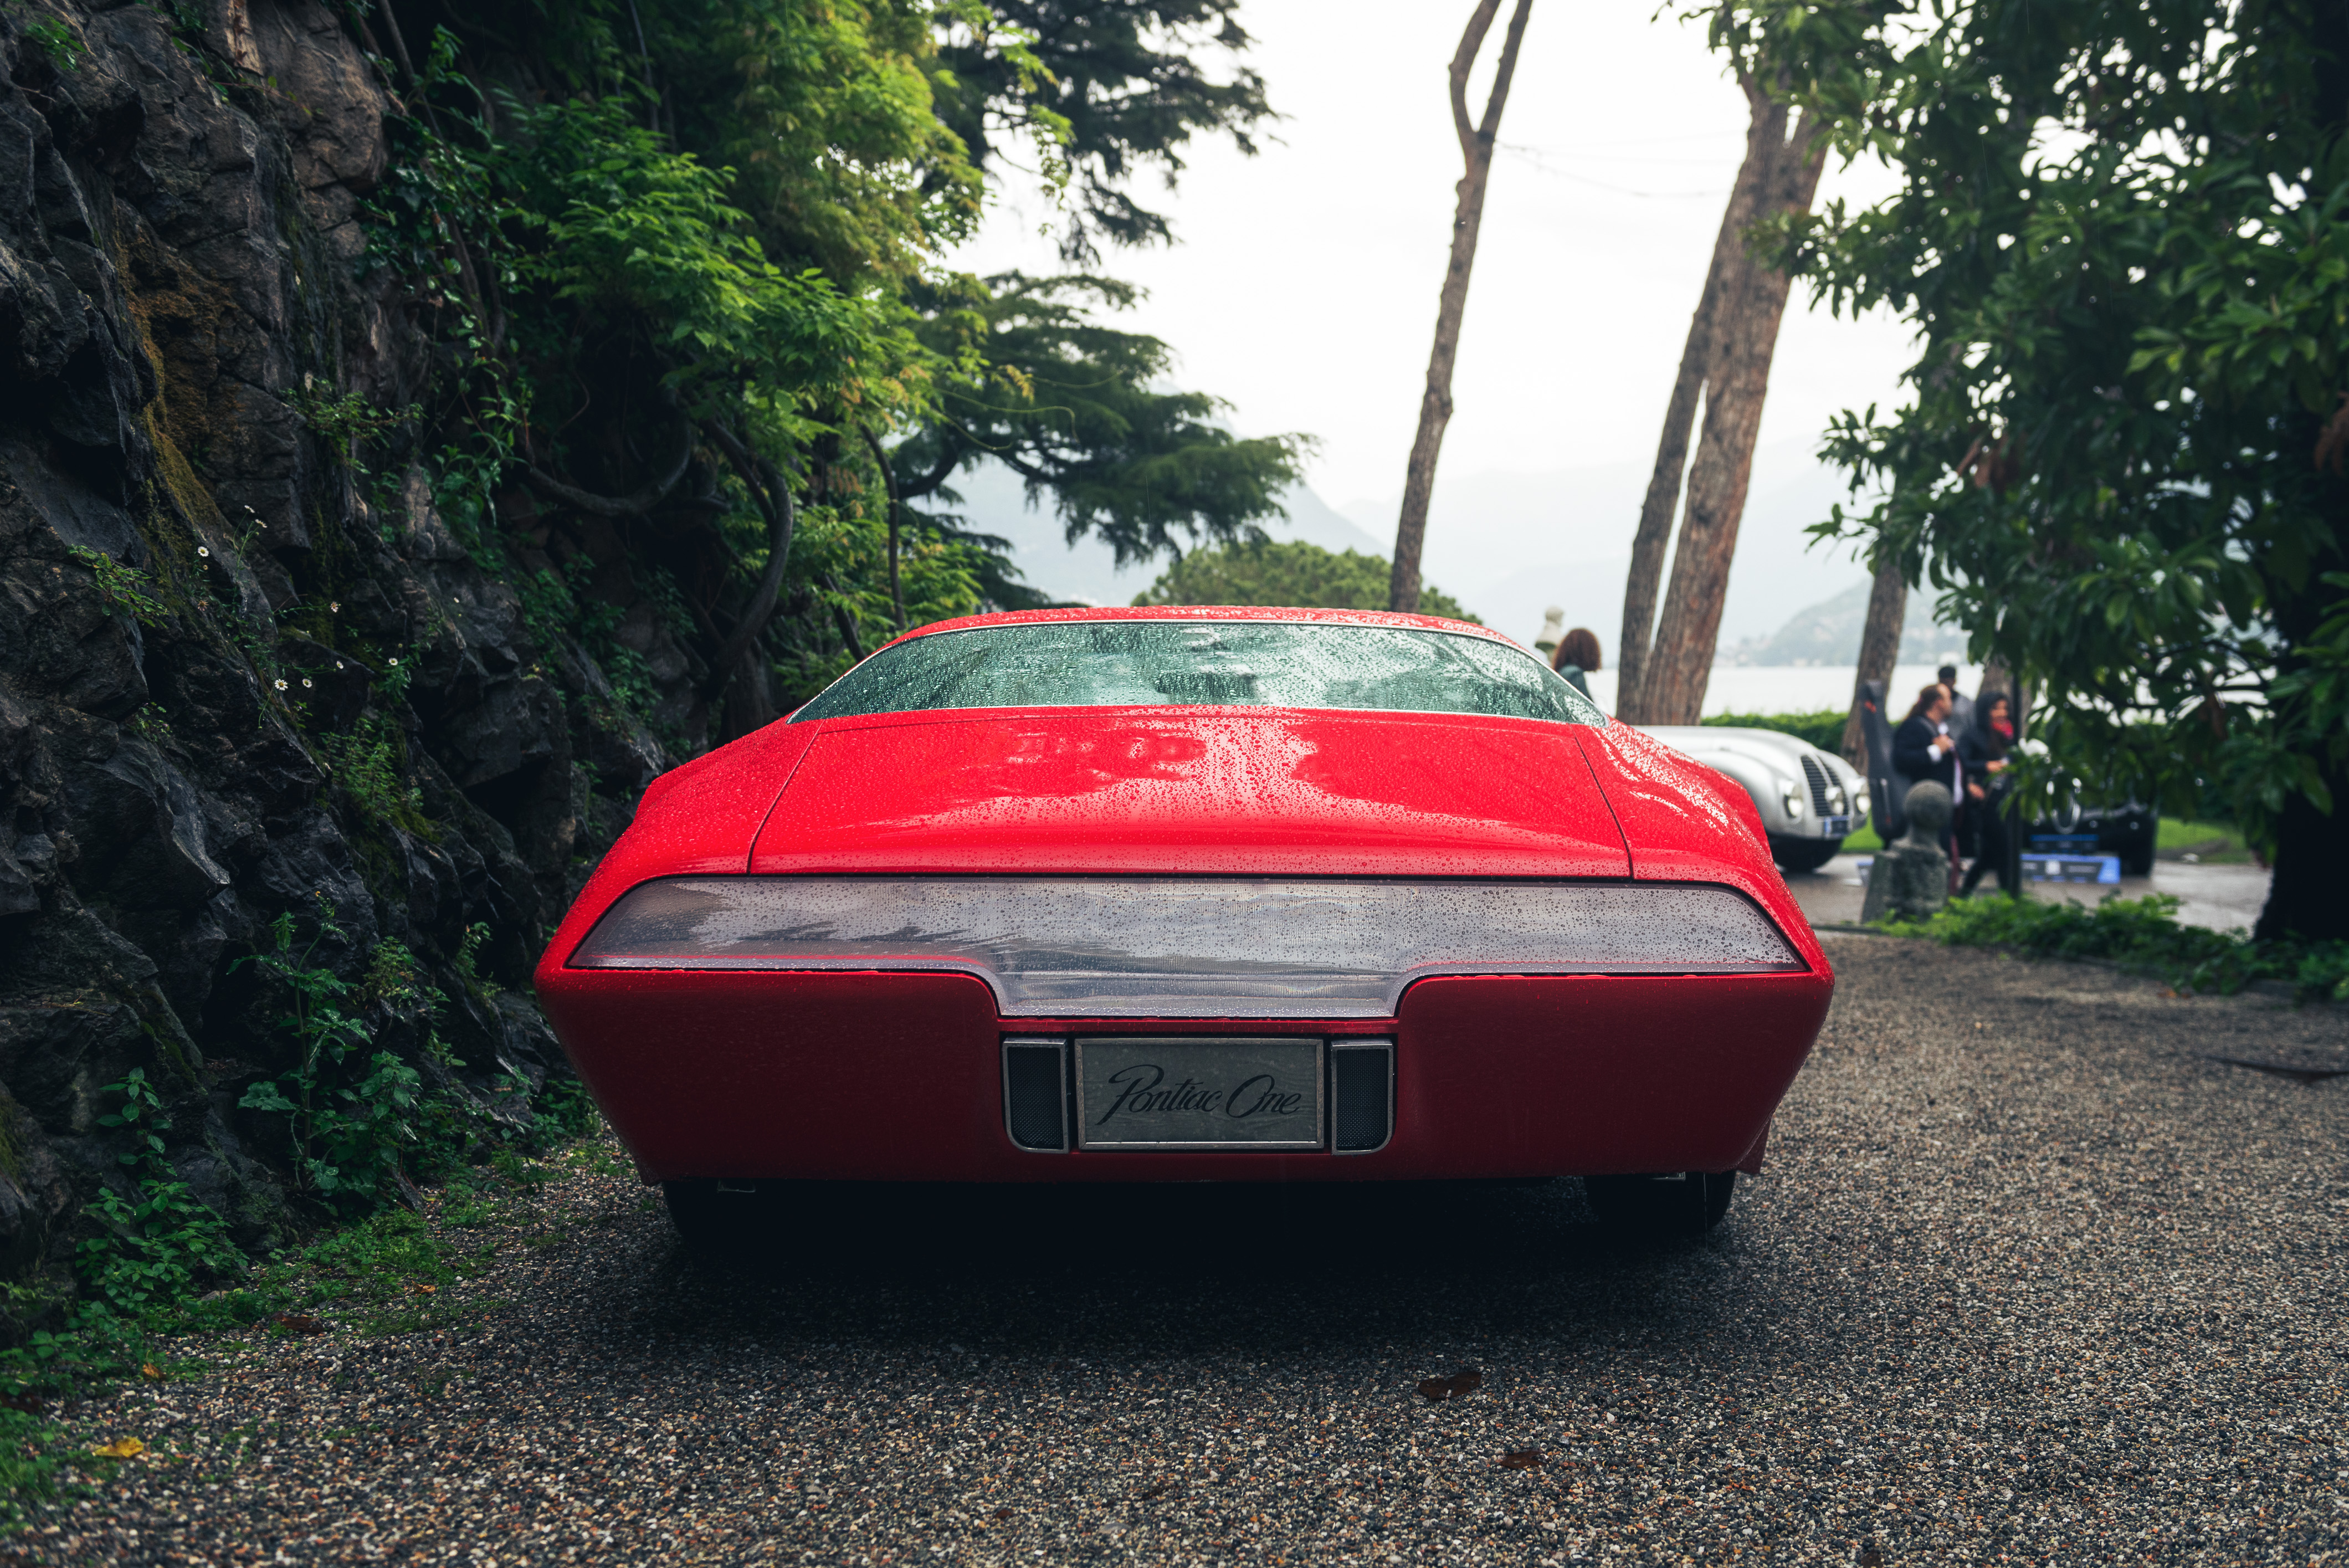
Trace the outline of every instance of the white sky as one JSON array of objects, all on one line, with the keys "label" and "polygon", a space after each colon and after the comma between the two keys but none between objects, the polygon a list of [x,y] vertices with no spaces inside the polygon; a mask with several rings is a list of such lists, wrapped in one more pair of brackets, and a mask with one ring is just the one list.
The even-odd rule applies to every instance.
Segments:
[{"label": "white sky", "polygon": [[[1313,488],[1388,540],[1414,427],[1461,165],[1445,99],[1445,68],[1470,8],[1467,0],[1250,0],[1241,12],[1274,107],[1288,117],[1257,158],[1241,158],[1224,142],[1198,147],[1171,196],[1144,175],[1136,194],[1164,197],[1179,239],[1174,249],[1109,254],[1102,269],[1150,291],[1127,324],[1164,337],[1180,353],[1179,383],[1226,398],[1240,432],[1307,431],[1322,441],[1307,472]],[[1727,192],[1742,153],[1746,106],[1694,26],[1650,18],[1652,0],[1592,5],[1536,0],[1492,179],[1437,485],[1475,472],[1548,471],[1649,461]],[[1782,336],[1761,442],[1807,452],[1835,410],[1892,402],[1907,338],[1888,317],[1842,321],[1811,309],[1799,287]],[[1006,194],[983,234],[953,259],[971,270],[1057,270],[1050,242],[1036,233],[1053,217],[1033,195]],[[1867,200],[1890,183],[1882,170],[1828,171],[1821,195]],[[1574,538],[1542,541],[1571,555]]]}]

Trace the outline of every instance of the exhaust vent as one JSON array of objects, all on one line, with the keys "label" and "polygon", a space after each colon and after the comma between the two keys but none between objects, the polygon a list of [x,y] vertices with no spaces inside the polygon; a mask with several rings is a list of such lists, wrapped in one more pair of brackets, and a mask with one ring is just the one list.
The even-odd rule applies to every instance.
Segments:
[{"label": "exhaust vent", "polygon": [[1391,1141],[1393,1121],[1393,1045],[1390,1040],[1341,1040],[1331,1041],[1329,1053],[1331,1090],[1332,1152],[1340,1154],[1374,1153]]},{"label": "exhaust vent", "polygon": [[1006,1040],[1003,1048],[1006,1127],[1011,1141],[1020,1148],[1037,1152],[1067,1152],[1069,1146],[1066,1110],[1065,1043],[1056,1040]]}]

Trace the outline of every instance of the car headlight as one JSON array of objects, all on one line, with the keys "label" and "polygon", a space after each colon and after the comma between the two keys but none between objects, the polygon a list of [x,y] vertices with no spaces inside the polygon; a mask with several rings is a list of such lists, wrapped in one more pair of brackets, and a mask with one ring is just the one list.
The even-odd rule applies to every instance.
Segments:
[{"label": "car headlight", "polygon": [[1442,974],[1674,974],[1802,971],[1806,966],[1762,909],[1737,892],[1714,885],[1648,886],[1531,880],[1433,881],[1130,877],[680,877],[641,884],[620,898],[568,959],[570,968],[637,970],[946,970],[975,974],[994,988],[1005,1016],[1392,1016],[1413,980]]},{"label": "car headlight", "polygon": [[1781,799],[1789,819],[1799,820],[1804,816],[1806,803],[1806,791],[1799,783],[1790,780],[1781,780]]},{"label": "car headlight", "polygon": [[1865,819],[1870,813],[1872,803],[1869,793],[1864,785],[1855,791],[1853,798],[1854,816]]}]

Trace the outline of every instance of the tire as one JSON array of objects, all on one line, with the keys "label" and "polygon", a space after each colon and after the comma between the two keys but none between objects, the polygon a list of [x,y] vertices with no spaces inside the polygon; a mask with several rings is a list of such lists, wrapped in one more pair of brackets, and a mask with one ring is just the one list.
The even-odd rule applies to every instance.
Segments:
[{"label": "tire", "polygon": [[1693,1239],[1708,1232],[1724,1218],[1733,1199],[1736,1172],[1715,1173],[1692,1172],[1656,1176],[1596,1176],[1584,1178],[1586,1196],[1601,1223],[1631,1236],[1659,1240]]},{"label": "tire", "polygon": [[2131,877],[2149,877],[2152,873],[2156,856],[2150,843],[2141,848],[2133,847],[2120,857],[2122,873]]},{"label": "tire", "polygon": [[[764,1195],[756,1191],[721,1190],[719,1181],[709,1179],[664,1181],[663,1196],[673,1224],[688,1249],[698,1256],[715,1259],[731,1256],[742,1251],[755,1236],[769,1206]],[[727,1184],[730,1187],[750,1187],[752,1183]]]},{"label": "tire", "polygon": [[1774,860],[1786,875],[1797,875],[1814,872],[1827,864],[1841,849],[1842,839],[1800,839],[1773,836],[1769,842]]}]

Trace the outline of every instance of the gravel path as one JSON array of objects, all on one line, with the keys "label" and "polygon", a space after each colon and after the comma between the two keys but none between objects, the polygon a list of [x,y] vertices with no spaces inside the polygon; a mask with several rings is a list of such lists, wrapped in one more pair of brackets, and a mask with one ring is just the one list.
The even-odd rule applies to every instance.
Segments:
[{"label": "gravel path", "polygon": [[[1832,947],[1843,980],[1827,1035],[1779,1119],[1769,1168],[1704,1244],[1640,1251],[1599,1233],[1571,1181],[1528,1189],[834,1195],[764,1274],[724,1274],[689,1263],[645,1193],[622,1178],[579,1172],[551,1187],[485,1276],[450,1293],[485,1314],[475,1329],[207,1341],[224,1369],[195,1382],[147,1384],[70,1415],[93,1443],[132,1433],[150,1445],[95,1498],[60,1508],[11,1544],[26,1563],[1221,1563],[1225,1562],[2349,1563],[2349,1441],[2343,1402],[2349,1078],[2312,1085],[2209,1062],[2211,1054],[2349,1066],[2349,1009],[2290,1012],[2263,999],[2182,999],[2106,971],[1856,937]],[[1482,1385],[1433,1404],[1414,1386],[1471,1369]]]}]

